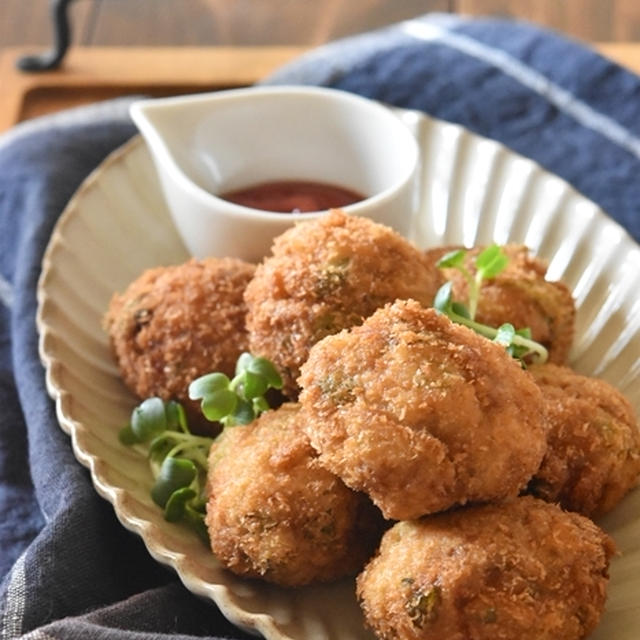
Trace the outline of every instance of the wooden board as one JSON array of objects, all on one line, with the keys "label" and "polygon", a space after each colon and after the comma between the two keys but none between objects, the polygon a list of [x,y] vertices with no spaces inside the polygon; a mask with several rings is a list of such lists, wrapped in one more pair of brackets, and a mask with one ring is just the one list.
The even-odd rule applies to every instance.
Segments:
[{"label": "wooden board", "polygon": [[[302,54],[307,48],[294,46],[266,46],[262,47],[75,47],[70,50],[61,69],[53,72],[30,74],[21,73],[14,67],[17,57],[32,49],[20,48],[5,49],[0,56],[0,76],[4,81],[0,93],[0,133],[21,121],[66,108],[123,95],[142,94],[157,96],[216,90],[250,85],[265,77],[272,71]],[[624,43],[601,43],[595,47],[605,55],[640,74],[640,44]]]},{"label": "wooden board", "polygon": [[15,68],[15,60],[28,50],[24,48],[5,48],[0,58],[0,75],[3,79],[3,87],[0,93],[0,131],[4,131],[20,121],[69,107],[124,95],[145,94],[156,96],[207,91],[251,85],[285,63],[300,55],[305,49],[300,47],[105,47],[77,47],[70,49],[61,68],[52,72],[25,74]]}]

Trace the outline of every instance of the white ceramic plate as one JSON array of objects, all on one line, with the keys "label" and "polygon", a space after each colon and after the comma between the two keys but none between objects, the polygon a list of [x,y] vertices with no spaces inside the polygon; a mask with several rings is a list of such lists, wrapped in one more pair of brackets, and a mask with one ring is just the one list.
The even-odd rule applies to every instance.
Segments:
[{"label": "white ceramic plate", "polygon": [[[212,599],[232,622],[272,639],[322,640],[360,640],[371,636],[364,629],[350,579],[330,585],[288,590],[237,578],[222,569],[214,557],[190,531],[166,522],[148,497],[151,480],[146,460],[118,443],[117,434],[136,402],[121,382],[100,323],[113,291],[120,291],[146,267],[183,262],[188,257],[168,216],[150,157],[140,138],[135,138],[113,154],[84,182],[59,220],[46,251],[39,289],[40,352],[61,427],[70,435],[77,460],[89,468],[98,493],[111,502],[122,524],[141,536],[153,558],[174,568],[186,586],[196,594]],[[629,397],[638,413],[640,409],[640,299],[638,292],[640,249],[621,228],[561,180],[496,143],[473,135],[461,127],[404,112],[400,114],[417,133],[424,153],[421,209],[413,224],[412,239],[421,247],[456,243],[523,242],[550,261],[549,277],[566,281],[578,302],[577,337],[570,363],[580,372],[605,378]],[[592,639],[637,640],[640,627],[640,490],[635,490],[602,524],[614,537],[622,554],[613,560],[606,615]]]}]

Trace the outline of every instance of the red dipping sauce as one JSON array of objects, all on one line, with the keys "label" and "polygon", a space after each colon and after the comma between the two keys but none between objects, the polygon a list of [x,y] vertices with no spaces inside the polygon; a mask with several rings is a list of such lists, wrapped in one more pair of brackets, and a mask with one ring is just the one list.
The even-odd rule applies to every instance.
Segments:
[{"label": "red dipping sauce", "polygon": [[283,213],[299,213],[321,211],[333,208],[339,208],[364,200],[365,196],[349,189],[337,185],[308,181],[283,180],[261,183],[221,194],[218,197],[236,204],[260,210]]}]

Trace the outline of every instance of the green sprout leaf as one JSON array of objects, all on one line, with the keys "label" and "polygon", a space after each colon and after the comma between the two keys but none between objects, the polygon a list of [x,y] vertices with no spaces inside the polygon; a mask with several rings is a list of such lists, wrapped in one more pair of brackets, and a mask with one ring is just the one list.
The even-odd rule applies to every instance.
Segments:
[{"label": "green sprout leaf", "polygon": [[229,388],[230,382],[229,378],[224,374],[220,372],[215,372],[201,376],[190,383],[188,390],[189,399],[195,400],[202,399],[209,395],[221,390],[225,390]]},{"label": "green sprout leaf", "polygon": [[274,365],[267,359],[244,352],[239,357],[236,363],[236,374],[231,381],[223,373],[211,373],[194,380],[189,387],[189,396],[193,399],[200,399],[202,412],[208,420],[220,422],[224,427],[239,424],[246,424],[254,420],[261,413],[270,407],[263,397],[270,388],[278,389],[282,387],[282,379]]},{"label": "green sprout leaf", "polygon": [[481,274],[481,279],[490,279],[495,277],[505,269],[508,264],[509,259],[499,245],[494,244],[483,250],[476,258],[475,263],[478,274]]},{"label": "green sprout leaf", "polygon": [[235,425],[240,424],[242,425],[251,423],[256,418],[259,413],[254,410],[253,403],[246,400],[240,399],[237,404],[236,408],[231,418],[230,425]]},{"label": "green sprout leaf", "polygon": [[197,496],[196,491],[189,487],[185,487],[178,489],[172,493],[166,503],[164,510],[165,519],[170,522],[177,522],[183,518],[186,508],[187,502],[188,502]]},{"label": "green sprout leaf", "polygon": [[154,436],[167,429],[167,420],[164,403],[160,397],[152,397],[145,400],[137,407],[133,410],[131,418],[131,429],[138,442],[145,442],[149,440]]},{"label": "green sprout leaf", "polygon": [[516,334],[516,331],[512,324],[506,323],[498,327],[496,335],[493,341],[505,347],[509,347],[511,345]]},{"label": "green sprout leaf", "polygon": [[241,375],[246,372],[262,377],[268,386],[277,389],[282,388],[282,381],[281,377],[273,363],[267,359],[262,357],[257,357],[245,352],[238,359],[236,366],[236,376]]},{"label": "green sprout leaf", "polygon": [[520,336],[526,339],[531,340],[532,338],[532,332],[530,328],[527,327],[516,330],[516,335]]},{"label": "green sprout leaf", "polygon": [[186,504],[182,521],[199,536],[204,543],[208,546],[210,546],[208,531],[205,522],[203,513],[193,508],[188,504]]},{"label": "green sprout leaf", "polygon": [[254,360],[249,370],[252,372],[264,377],[271,388],[278,389],[282,389],[283,383],[281,376],[272,362],[265,358],[257,357]]},{"label": "green sprout leaf", "polygon": [[151,491],[151,497],[158,506],[164,508],[171,495],[177,490],[191,485],[198,475],[198,471],[193,461],[182,458],[168,457],[163,461],[159,476]]},{"label": "green sprout leaf", "polygon": [[236,363],[235,372],[236,376],[240,375],[250,368],[250,366],[254,359],[254,357],[251,353],[243,352],[238,358]]},{"label": "green sprout leaf", "polygon": [[252,400],[252,405],[254,413],[257,416],[266,411],[270,409],[270,407],[267,401],[264,397],[259,397]]},{"label": "green sprout leaf", "polygon": [[470,311],[464,304],[454,301],[451,304],[451,311],[457,315],[467,319],[471,319]]},{"label": "green sprout leaf", "polygon": [[434,298],[433,305],[434,308],[442,313],[447,314],[451,311],[452,295],[452,289],[453,283],[450,280],[439,288]]},{"label": "green sprout leaf", "polygon": [[254,373],[250,370],[246,370],[243,375],[243,379],[241,384],[243,399],[250,400],[264,395],[269,386],[268,381],[262,375]]},{"label": "green sprout leaf", "polygon": [[463,249],[459,249],[448,252],[444,255],[437,261],[436,266],[439,268],[456,268],[462,266],[466,255],[467,251]]},{"label": "green sprout leaf", "polygon": [[179,402],[171,400],[165,404],[165,411],[167,422],[167,430],[188,432],[187,418],[183,407]]},{"label": "green sprout leaf", "polygon": [[204,396],[201,403],[201,408],[203,413],[207,419],[213,422],[221,420],[234,412],[238,402],[238,397],[231,389],[220,389]]}]

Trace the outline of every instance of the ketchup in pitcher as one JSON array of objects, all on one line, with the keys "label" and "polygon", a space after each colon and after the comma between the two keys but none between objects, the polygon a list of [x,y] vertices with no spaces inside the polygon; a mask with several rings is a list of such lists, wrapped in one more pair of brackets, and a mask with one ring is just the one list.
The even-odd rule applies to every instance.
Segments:
[{"label": "ketchup in pitcher", "polygon": [[337,185],[311,181],[289,180],[281,180],[261,183],[240,189],[220,194],[219,198],[244,206],[267,211],[283,213],[299,213],[321,211],[333,208],[339,208],[364,200],[365,196],[354,191]]}]

